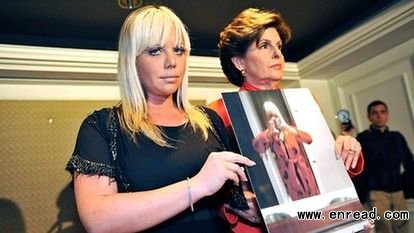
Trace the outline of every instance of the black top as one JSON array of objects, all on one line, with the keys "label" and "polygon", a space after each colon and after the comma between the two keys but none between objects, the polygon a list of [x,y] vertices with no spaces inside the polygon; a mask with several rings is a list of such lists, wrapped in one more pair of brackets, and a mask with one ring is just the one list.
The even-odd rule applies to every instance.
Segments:
[{"label": "black top", "polygon": [[[216,130],[210,131],[208,140],[204,141],[201,131],[194,132],[190,124],[185,124],[175,127],[159,127],[168,138],[168,142],[174,147],[161,147],[142,134],[137,135],[136,144],[132,141],[129,135],[121,130],[119,126],[119,120],[114,112],[119,110],[118,108],[97,110],[84,120],[79,131],[74,152],[67,165],[66,169],[72,173],[76,170],[81,173],[107,176],[116,181],[121,192],[130,191],[142,191],[155,189],[184,180],[197,174],[211,152],[224,150],[227,144],[225,137],[220,137]],[[211,197],[202,199],[194,205],[195,212],[193,213],[188,209],[169,220],[145,232],[228,232],[228,226],[218,215],[218,208],[223,202],[222,191]],[[216,113],[209,109],[205,109],[209,116],[211,121],[218,125],[217,129],[224,129],[223,123]],[[220,134],[227,132],[220,130]]]},{"label": "black top", "polygon": [[[358,183],[358,188],[365,188],[365,194],[371,190],[376,190],[390,192],[402,190],[401,175],[401,166],[402,164],[405,170],[411,170],[413,165],[413,156],[403,135],[397,131],[389,131],[388,127],[384,132],[372,127],[357,135],[357,139],[361,144],[365,162],[365,168],[363,173],[357,177]],[[360,198],[365,200],[366,196]]]}]

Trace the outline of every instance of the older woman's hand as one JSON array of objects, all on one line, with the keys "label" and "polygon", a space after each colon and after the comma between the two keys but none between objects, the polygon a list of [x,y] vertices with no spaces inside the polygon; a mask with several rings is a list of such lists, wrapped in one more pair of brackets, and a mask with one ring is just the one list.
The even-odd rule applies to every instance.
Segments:
[{"label": "older woman's hand", "polygon": [[341,135],[336,138],[335,145],[335,154],[337,159],[343,158],[342,159],[347,170],[351,168],[355,168],[357,164],[358,160],[361,155],[361,146],[360,144],[355,138],[348,135],[344,136],[345,135]]},{"label": "older woman's hand", "polygon": [[241,210],[236,208],[230,207],[232,206],[227,203],[225,205],[226,208],[232,211],[238,216],[252,223],[260,223],[261,221],[260,211],[258,206],[257,203],[255,194],[252,191],[248,183],[246,182],[242,182],[243,192],[247,202],[249,208],[246,210]]}]

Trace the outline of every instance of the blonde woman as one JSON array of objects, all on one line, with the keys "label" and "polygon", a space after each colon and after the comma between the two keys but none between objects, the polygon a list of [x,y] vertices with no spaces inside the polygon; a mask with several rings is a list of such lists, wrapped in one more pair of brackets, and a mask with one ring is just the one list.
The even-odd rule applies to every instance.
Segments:
[{"label": "blonde woman", "polygon": [[228,232],[228,223],[218,216],[218,208],[223,202],[223,195],[226,181],[236,184],[247,180],[241,165],[253,166],[254,162],[236,153],[225,151],[228,144],[223,124],[215,112],[206,108],[197,108],[190,105],[187,95],[188,77],[187,61],[190,51],[189,37],[181,20],[169,9],[163,6],[150,5],[132,12],[125,21],[120,32],[119,47],[118,76],[122,99],[120,104],[112,108],[98,110],[85,119],[79,131],[74,152],[67,165],[67,170],[73,174],[75,196],[80,219],[88,232],[214,232]]}]

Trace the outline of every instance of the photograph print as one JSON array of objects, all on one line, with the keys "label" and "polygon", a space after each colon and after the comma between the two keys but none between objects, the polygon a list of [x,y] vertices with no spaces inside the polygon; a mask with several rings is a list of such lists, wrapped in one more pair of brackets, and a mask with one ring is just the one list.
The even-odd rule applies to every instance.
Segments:
[{"label": "photograph print", "polygon": [[[262,215],[267,227],[268,232],[354,232],[362,230],[367,221],[357,221],[353,219],[328,219],[327,214],[333,211],[359,211],[363,210],[352,182],[346,170],[342,161],[335,158],[334,151],[335,139],[327,124],[319,106],[308,89],[304,88],[291,88],[293,89],[247,92],[231,92],[222,94],[226,109],[230,118],[235,136],[241,153],[256,162],[256,166],[247,168],[250,183],[255,194]],[[305,211],[320,211],[325,218],[324,220],[302,220],[298,218],[298,213]]]}]

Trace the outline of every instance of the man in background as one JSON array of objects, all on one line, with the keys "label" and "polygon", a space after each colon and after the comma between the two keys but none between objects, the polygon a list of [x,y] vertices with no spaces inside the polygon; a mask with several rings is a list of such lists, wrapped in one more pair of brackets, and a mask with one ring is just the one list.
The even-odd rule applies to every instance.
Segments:
[{"label": "man in background", "polygon": [[377,233],[409,232],[409,221],[397,219],[389,220],[384,219],[384,211],[407,211],[407,206],[404,195],[401,173],[402,173],[402,168],[407,171],[412,171],[414,166],[413,163],[413,156],[403,135],[397,131],[390,131],[387,125],[389,114],[387,105],[383,102],[379,100],[375,100],[368,105],[367,110],[368,118],[371,123],[370,127],[357,135],[357,139],[361,144],[365,162],[365,168],[362,174],[354,179],[355,186],[362,202],[366,204],[371,210],[375,206],[381,219],[375,222],[375,228]]}]

